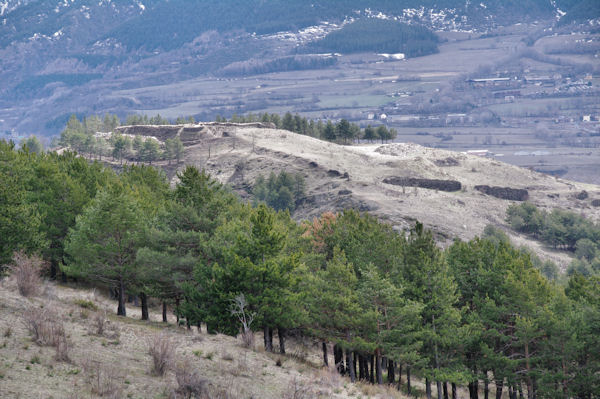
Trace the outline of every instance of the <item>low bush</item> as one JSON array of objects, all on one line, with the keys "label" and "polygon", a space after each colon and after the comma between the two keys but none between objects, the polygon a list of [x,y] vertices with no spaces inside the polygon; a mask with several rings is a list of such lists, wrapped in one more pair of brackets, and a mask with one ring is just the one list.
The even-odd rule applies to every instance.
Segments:
[{"label": "low bush", "polygon": [[176,365],[174,370],[176,379],[178,386],[175,397],[192,398],[200,398],[209,397],[209,387],[208,380],[201,377],[196,369],[187,361],[185,361]]},{"label": "low bush", "polygon": [[167,370],[170,367],[175,355],[176,344],[166,335],[163,332],[154,336],[150,341],[148,345],[148,351],[152,358],[153,364],[153,368],[152,370],[153,374],[160,376],[164,375]]},{"label": "low bush", "polygon": [[122,398],[122,388],[120,388],[118,371],[114,367],[105,365],[99,361],[89,360],[82,365],[82,367],[87,377],[87,379],[92,394],[106,398]]},{"label": "low bush", "polygon": [[81,308],[93,310],[97,310],[98,308],[96,304],[89,300],[79,299],[78,299],[74,301],[74,305],[75,304],[81,307]]},{"label": "low bush", "polygon": [[42,281],[40,275],[44,263],[42,259],[36,256],[27,256],[24,252],[20,251],[13,254],[13,264],[9,268],[11,274],[15,277],[18,289],[20,294],[26,297],[37,295],[41,291]]},{"label": "low bush", "polygon": [[40,345],[47,346],[51,346],[56,348],[56,360],[61,361],[69,361],[69,353],[70,345],[66,335],[63,323],[56,312],[51,309],[46,309],[31,307],[24,312],[23,316],[25,325],[32,337],[33,341]]}]

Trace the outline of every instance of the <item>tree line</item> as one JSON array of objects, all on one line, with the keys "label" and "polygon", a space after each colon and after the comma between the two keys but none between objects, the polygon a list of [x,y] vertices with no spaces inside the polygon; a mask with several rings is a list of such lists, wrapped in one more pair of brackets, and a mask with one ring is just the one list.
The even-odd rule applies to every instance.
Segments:
[{"label": "tree line", "polygon": [[511,398],[597,398],[600,391],[600,277],[574,273],[563,286],[548,280],[533,266],[530,256],[504,240],[476,239],[466,242],[457,240],[444,251],[436,245],[432,233],[418,223],[408,232],[399,232],[369,214],[348,210],[337,214],[329,213],[298,225],[286,211],[276,211],[263,203],[253,206],[239,200],[230,190],[204,172],[188,166],[179,173],[177,185],[170,187],[162,170],[149,166],[126,166],[120,174],[68,152],[35,154],[0,140],[0,264],[8,264],[14,250],[40,254],[51,263],[50,275],[77,278],[115,291],[118,315],[126,315],[126,295],[131,294],[141,298],[143,319],[148,319],[148,297],[164,301],[163,316],[166,321],[166,303],[171,303],[179,320],[188,326],[205,325],[210,333],[237,334],[242,329],[263,331],[265,349],[285,351],[286,336],[303,335],[321,342],[325,364],[332,344],[336,368],[353,381],[362,379],[377,384],[388,383],[414,393],[414,375],[424,379],[427,397],[432,395],[431,384],[437,385],[438,398],[456,396],[457,386],[467,386],[473,399],[495,387],[497,397],[507,390]]},{"label": "tree line", "polygon": [[[113,160],[117,160],[122,163],[123,159],[127,159],[151,164],[155,161],[164,160],[180,162],[184,152],[184,147],[179,137],[168,139],[163,143],[151,137],[142,138],[139,134],[132,137],[115,132],[115,128],[121,125],[117,115],[106,114],[103,120],[96,116],[85,117],[82,122],[74,115],[69,119],[56,144],[70,148],[83,154],[102,160],[102,156],[112,156]],[[129,117],[127,122],[137,122],[131,124],[138,124],[146,122],[159,125],[171,123],[158,115],[151,118],[134,115]],[[194,120],[189,118],[186,123]]]},{"label": "tree line", "polygon": [[[150,161],[138,156],[140,148],[134,141],[139,139],[124,136],[115,151],[114,142],[118,136],[114,135],[107,141],[106,137],[97,137],[95,133],[112,133],[117,126],[148,125],[165,125],[195,123],[194,116],[185,117],[180,116],[173,120],[166,119],[159,114],[153,116],[132,114],[128,115],[123,125],[115,114],[106,114],[103,119],[95,115],[85,117],[81,120],[75,115],[71,115],[55,145],[69,146],[79,152],[100,157],[109,154],[115,159],[130,158],[140,161]],[[358,125],[342,118],[339,122],[308,119],[299,115],[287,112],[282,116],[275,113],[265,113],[240,115],[234,114],[228,119],[218,115],[214,118],[216,122],[248,123],[256,122],[271,123],[277,128],[282,129],[328,141],[346,144],[360,140],[371,142],[380,140],[382,144],[397,137],[398,131],[383,124],[374,126],[369,125],[363,129]],[[159,159],[176,159],[182,150],[177,142],[174,149],[167,148],[172,144],[165,143],[164,153],[157,152],[152,161]],[[156,151],[147,149],[152,155]]]},{"label": "tree line", "polygon": [[363,129],[357,124],[352,123],[345,119],[342,119],[334,124],[330,119],[326,121],[309,119],[298,114],[293,115],[288,111],[282,117],[278,114],[261,113],[257,114],[250,113],[245,115],[239,115],[235,114],[229,119],[219,116],[215,117],[217,122],[248,123],[254,122],[273,123],[276,128],[283,129],[300,134],[306,135],[328,141],[346,144],[350,143],[356,140],[366,140],[370,142],[379,140],[383,143],[396,138],[398,133],[394,128],[388,128],[383,124],[376,126],[369,125]]}]

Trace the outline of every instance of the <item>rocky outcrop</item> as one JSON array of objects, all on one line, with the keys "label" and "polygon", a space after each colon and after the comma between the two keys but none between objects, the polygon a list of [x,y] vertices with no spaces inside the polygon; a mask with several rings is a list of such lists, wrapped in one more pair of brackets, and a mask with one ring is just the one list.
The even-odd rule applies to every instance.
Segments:
[{"label": "rocky outcrop", "polygon": [[462,186],[460,182],[452,180],[445,180],[431,179],[419,178],[397,177],[388,177],[383,180],[383,183],[402,186],[407,187],[417,187],[429,189],[433,189],[443,191],[451,192],[460,190]]},{"label": "rocky outcrop", "polygon": [[433,161],[435,165],[441,167],[458,166],[460,165],[459,161],[455,158],[451,157],[446,157],[448,158],[440,159],[436,159]]},{"label": "rocky outcrop", "polygon": [[579,200],[583,200],[587,199],[589,195],[587,191],[583,190],[582,191],[576,194],[575,197],[575,198]]},{"label": "rocky outcrop", "polygon": [[503,187],[483,185],[478,185],[473,188],[485,194],[501,199],[517,201],[524,201],[528,199],[528,190],[524,189],[518,189],[507,187]]}]

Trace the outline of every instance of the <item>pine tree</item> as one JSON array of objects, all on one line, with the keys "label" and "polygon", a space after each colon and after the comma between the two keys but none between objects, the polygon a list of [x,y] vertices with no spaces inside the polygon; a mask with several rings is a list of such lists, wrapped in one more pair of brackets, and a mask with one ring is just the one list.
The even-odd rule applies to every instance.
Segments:
[{"label": "pine tree", "polygon": [[140,245],[142,228],[145,222],[144,216],[138,203],[132,193],[120,185],[116,184],[99,192],[96,197],[78,218],[75,226],[69,233],[65,247],[65,251],[68,255],[67,264],[61,269],[68,275],[96,282],[100,282],[118,290],[118,306],[117,315],[126,316],[125,301],[126,290],[129,286],[138,283],[139,271],[136,264],[136,253]]}]

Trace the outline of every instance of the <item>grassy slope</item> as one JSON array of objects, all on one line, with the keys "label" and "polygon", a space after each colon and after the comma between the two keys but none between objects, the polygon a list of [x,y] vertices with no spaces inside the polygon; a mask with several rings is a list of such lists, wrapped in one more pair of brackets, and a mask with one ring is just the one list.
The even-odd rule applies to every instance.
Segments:
[{"label": "grassy slope", "polygon": [[[290,342],[287,356],[265,353],[259,343],[255,351],[243,348],[236,338],[220,335],[209,335],[175,327],[171,314],[168,326],[159,322],[160,309],[151,309],[151,322],[138,321],[140,310],[130,305],[128,318],[114,317],[115,304],[103,295],[88,289],[77,289],[46,283],[43,295],[29,299],[19,296],[13,281],[7,278],[0,282],[0,382],[0,398],[82,398],[99,397],[93,393],[98,384],[98,370],[100,370],[100,386],[114,385],[115,394],[103,397],[166,398],[177,385],[174,373],[168,372],[163,378],[151,375],[151,359],[148,353],[148,341],[156,334],[164,330],[177,345],[176,362],[189,361],[216,391],[229,398],[302,398],[336,398],[359,397],[404,398],[396,390],[359,384],[354,385],[337,374],[319,367],[319,353],[310,343]],[[41,347],[33,343],[23,323],[22,311],[32,306],[55,310],[62,317],[71,347],[70,353],[71,363],[54,361],[55,349],[50,347]],[[110,331],[103,336],[94,335],[93,320],[96,312],[107,310]],[[90,300],[99,310],[86,309],[76,304],[76,300]],[[279,358],[282,366],[275,365]]]}]

